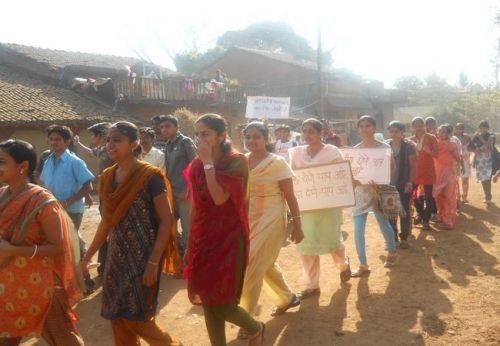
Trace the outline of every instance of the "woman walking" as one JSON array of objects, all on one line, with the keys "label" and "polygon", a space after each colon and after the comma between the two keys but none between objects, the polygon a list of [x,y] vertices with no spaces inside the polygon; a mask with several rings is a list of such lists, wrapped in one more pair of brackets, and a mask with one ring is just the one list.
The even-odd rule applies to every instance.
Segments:
[{"label": "woman walking", "polygon": [[159,287],[159,277],[164,261],[176,256],[176,235],[169,198],[170,186],[160,169],[137,159],[140,152],[138,128],[130,122],[117,122],[110,127],[107,148],[109,156],[116,164],[102,172],[99,193],[102,205],[102,219],[92,242],[82,261],[82,269],[88,272],[88,265],[93,256],[107,238],[108,245],[107,257],[103,275],[103,291],[101,315],[110,321],[116,346],[139,345],[141,338],[151,345],[180,345],[179,341],[160,329],[155,320]]},{"label": "woman walking", "polygon": [[478,131],[470,141],[468,149],[475,153],[474,162],[474,166],[476,169],[476,176],[478,181],[481,182],[485,198],[484,202],[487,204],[491,203],[492,196],[491,191],[491,182],[493,173],[493,150],[495,143],[495,135],[489,132],[490,127],[488,121],[481,121],[478,127]]},{"label": "woman walking", "polygon": [[264,331],[264,324],[258,322],[246,311],[238,306],[243,284],[245,270],[248,264],[249,242],[248,216],[246,206],[247,201],[248,163],[245,156],[232,150],[226,138],[226,122],[221,116],[214,114],[204,114],[195,123],[196,148],[198,156],[194,159],[185,171],[192,200],[192,220],[186,257],[187,264],[188,292],[191,303],[203,306],[208,335],[213,346],[226,346],[225,321],[231,322],[249,333],[249,346],[262,346]]},{"label": "woman walking", "polygon": [[[251,152],[247,154],[250,170],[249,226],[250,230],[250,241],[249,262],[246,272],[240,304],[246,311],[253,315],[256,313],[257,305],[263,285],[266,292],[276,306],[270,315],[275,316],[285,313],[288,309],[299,305],[301,300],[290,290],[276,261],[286,236],[287,220],[287,202],[290,207],[292,226],[291,241],[298,244],[303,238],[301,226],[299,207],[293,191],[293,173],[290,167],[282,157],[271,153],[267,149],[269,134],[268,128],[262,122],[251,122],[243,131],[246,148]],[[238,336],[243,339],[246,334],[242,330]]]},{"label": "woman walking", "polygon": [[[36,153],[30,143],[13,139],[0,143],[0,182],[5,185],[0,190],[0,346],[20,345],[23,336],[40,336],[50,345],[83,345],[83,341],[75,327],[76,315],[71,308],[82,296],[75,272],[78,259],[73,255],[70,238],[70,225],[62,207],[46,189],[30,183],[33,179],[37,163]],[[74,241],[78,242],[75,232]]]},{"label": "woman walking", "polygon": [[438,156],[434,159],[436,172],[436,183],[433,190],[433,195],[436,201],[440,226],[441,229],[450,230],[453,228],[456,220],[456,213],[457,205],[456,201],[457,191],[457,165],[461,160],[461,156],[457,144],[450,140],[453,131],[453,127],[447,124],[443,124],[438,129]]},{"label": "woman walking", "polygon": [[[396,244],[393,230],[389,221],[378,211],[373,209],[374,203],[374,190],[376,187],[371,184],[364,184],[355,187],[355,199],[356,203],[353,209],[353,213],[354,233],[356,249],[360,265],[358,269],[352,273],[352,277],[358,277],[370,273],[370,267],[368,267],[365,244],[365,232],[367,216],[370,211],[373,211],[375,217],[384,238],[386,247],[388,251],[384,265],[386,267],[391,267],[395,265],[396,257]],[[368,115],[364,115],[358,121],[357,127],[363,142],[356,145],[355,148],[390,148],[389,145],[379,141],[374,138],[376,130],[376,122],[374,118]]]},{"label": "woman walking", "polygon": [[462,193],[460,196],[460,191],[458,191],[458,196],[462,203],[468,203],[469,181],[470,174],[471,170],[471,162],[470,164],[471,153],[468,149],[471,138],[465,132],[465,126],[461,123],[456,123],[454,130],[454,134],[459,140],[461,144],[462,150],[462,168],[460,174],[462,185]]},{"label": "woman walking", "polygon": [[[300,299],[304,299],[320,294],[319,280],[320,274],[320,255],[330,254],[340,270],[340,282],[347,282],[350,278],[351,274],[348,257],[346,257],[341,231],[342,215],[342,209],[338,208],[327,209],[301,212],[301,217],[304,239],[296,246],[302,261],[306,288],[299,293]],[[322,123],[316,119],[306,119],[302,125],[302,133],[307,145],[290,149],[291,164],[293,169],[297,169],[320,165],[324,165],[344,160],[340,151],[337,147],[322,142]]]}]

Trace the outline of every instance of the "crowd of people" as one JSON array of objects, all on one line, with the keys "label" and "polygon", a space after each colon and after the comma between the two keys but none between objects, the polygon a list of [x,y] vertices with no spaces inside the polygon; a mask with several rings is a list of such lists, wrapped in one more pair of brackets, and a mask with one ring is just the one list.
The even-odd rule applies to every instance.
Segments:
[{"label": "crowd of people", "polygon": [[[153,117],[151,128],[139,128],[130,122],[100,123],[90,127],[91,138],[89,148],[67,126],[51,125],[46,131],[49,148],[39,160],[32,145],[22,140],[10,139],[0,144],[0,283],[0,345],[18,345],[25,336],[41,336],[51,345],[83,345],[84,341],[76,328],[77,317],[72,307],[84,295],[97,288],[88,271],[96,266],[102,289],[101,317],[110,320],[115,345],[140,345],[140,338],[152,345],[181,345],[181,341],[160,327],[156,319],[161,272],[186,278],[189,301],[203,308],[207,332],[212,345],[226,345],[225,321],[239,326],[238,339],[248,339],[248,345],[262,345],[266,325],[256,319],[258,302],[263,289],[275,305],[270,315],[277,316],[296,306],[303,300],[320,294],[320,255],[329,254],[339,270],[339,279],[342,283],[370,273],[366,251],[365,233],[367,217],[373,213],[383,238],[387,252],[384,267],[396,266],[398,249],[408,249],[412,224],[421,225],[423,231],[432,230],[431,223],[444,230],[453,230],[460,205],[467,202],[471,167],[475,167],[477,180],[482,183],[486,205],[492,202],[492,182],[500,177],[498,153],[495,146],[495,137],[486,121],[481,122],[475,135],[466,135],[464,125],[438,124],[434,118],[415,117],[411,124],[413,136],[404,136],[410,129],[400,122],[392,121],[387,128],[390,138],[386,141],[378,140],[376,119],[366,114],[356,122],[360,139],[354,148],[391,148],[391,183],[403,209],[399,220],[387,218],[376,205],[374,197],[375,183],[363,184],[354,179],[355,204],[352,209],[355,249],[360,265],[352,271],[342,235],[343,214],[341,208],[301,211],[294,193],[293,170],[344,161],[340,137],[332,132],[325,121],[307,119],[301,124],[301,138],[291,138],[290,128],[284,125],[276,128],[274,144],[266,123],[254,121],[243,126],[244,154],[232,147],[225,119],[217,114],[205,114],[196,120],[194,140],[182,134],[178,121],[172,114]],[[301,291],[293,293],[277,261],[286,236],[295,244],[302,263],[304,283]],[[86,245],[79,232],[86,204],[92,205],[93,184],[97,186],[101,219],[91,243]],[[96,179],[76,152],[82,157],[96,158],[98,163]]]}]

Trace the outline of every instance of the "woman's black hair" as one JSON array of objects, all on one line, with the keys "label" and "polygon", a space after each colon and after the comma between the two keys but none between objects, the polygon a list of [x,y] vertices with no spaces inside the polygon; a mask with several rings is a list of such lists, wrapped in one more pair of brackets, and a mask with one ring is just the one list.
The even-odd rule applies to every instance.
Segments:
[{"label": "woman's black hair", "polygon": [[425,123],[426,125],[431,124],[437,124],[437,122],[436,118],[432,117],[433,116],[429,116],[425,118]]},{"label": "woman's black hair", "polygon": [[482,127],[488,129],[488,130],[490,129],[489,122],[485,120],[484,120],[480,121],[480,122],[478,126],[478,128]]},{"label": "woman's black hair", "polygon": [[414,125],[416,123],[422,123],[420,124],[425,125],[425,122],[423,118],[419,116],[413,118],[411,124]]},{"label": "woman's black hair", "polygon": [[86,129],[95,135],[96,136],[105,137],[107,134],[111,125],[111,123],[107,122],[102,122],[93,125]]},{"label": "woman's black hair", "polygon": [[[110,129],[115,129],[121,133],[123,135],[127,137],[130,142],[139,141],[139,130],[136,125],[130,122],[126,121],[120,121],[111,125]],[[137,157],[141,154],[142,150],[141,146],[139,144],[134,150],[133,154]]]},{"label": "woman's black hair", "polygon": [[447,123],[440,125],[439,128],[443,128],[447,134],[448,135],[452,134],[453,132],[453,126]]},{"label": "woman's black hair", "polygon": [[321,122],[317,119],[313,118],[309,118],[309,119],[304,120],[301,127],[302,131],[304,129],[305,125],[309,125],[313,127],[317,132],[321,133],[322,129],[323,131],[323,126]]},{"label": "woman's black hair", "polygon": [[26,161],[28,162],[28,177],[31,183],[35,183],[35,172],[37,165],[37,155],[35,150],[33,146],[29,143],[25,141],[21,140],[13,139],[8,140],[0,143],[0,150],[5,152],[14,159],[15,162],[19,164]]},{"label": "woman's black hair", "polygon": [[404,132],[406,127],[405,128],[405,124],[397,120],[394,120],[389,123],[388,129],[393,128],[395,128],[401,131],[402,132]]},{"label": "woman's black hair", "polygon": [[359,118],[357,123],[357,127],[359,127],[361,123],[365,121],[367,122],[374,127],[376,127],[376,122],[375,118],[370,115],[364,115]]},{"label": "woman's black hair", "polygon": [[[227,132],[227,123],[225,119],[221,116],[217,114],[213,113],[208,113],[201,116],[196,120],[195,124],[199,123],[203,124],[210,129],[215,131],[219,135],[223,134],[223,133]],[[231,144],[227,137],[221,144],[221,153],[228,153],[231,149]]]},{"label": "woman's black hair", "polygon": [[243,134],[246,134],[247,130],[254,129],[261,133],[264,138],[265,142],[266,140],[266,146],[265,144],[266,151],[271,152],[273,151],[274,147],[275,146],[270,143],[268,143],[269,137],[269,130],[267,126],[262,122],[258,121],[253,121],[246,126],[243,131]]}]

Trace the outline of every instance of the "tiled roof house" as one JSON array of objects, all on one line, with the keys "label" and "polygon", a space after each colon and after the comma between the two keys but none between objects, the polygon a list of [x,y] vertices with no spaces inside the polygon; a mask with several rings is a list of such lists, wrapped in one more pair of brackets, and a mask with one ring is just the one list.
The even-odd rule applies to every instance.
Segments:
[{"label": "tiled roof house", "polygon": [[99,78],[106,79],[125,72],[124,66],[131,64],[135,66],[140,63],[140,59],[104,55],[70,52],[38,48],[13,44],[0,44],[0,140],[11,138],[18,138],[26,140],[35,145],[39,150],[46,147],[45,136],[43,130],[46,126],[56,123],[70,126],[75,133],[80,133],[83,140],[89,135],[83,130],[94,123],[104,121],[113,121],[132,118],[126,114],[113,112],[113,100],[95,94],[75,91],[68,82],[77,76],[84,80],[88,78]]},{"label": "tiled roof house", "polygon": [[84,97],[71,90],[54,85],[41,80],[23,71],[18,70],[0,62],[0,128],[7,127],[11,129],[21,126],[46,126],[55,122],[60,122],[70,125],[84,125],[90,122],[108,120],[113,118],[111,107],[106,107]]}]

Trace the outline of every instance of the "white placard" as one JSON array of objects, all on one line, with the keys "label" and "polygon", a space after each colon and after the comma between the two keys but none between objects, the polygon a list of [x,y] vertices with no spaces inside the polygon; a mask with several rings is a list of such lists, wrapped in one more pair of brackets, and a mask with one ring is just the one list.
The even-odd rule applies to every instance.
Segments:
[{"label": "white placard", "polygon": [[290,109],[290,97],[278,97],[256,96],[247,96],[246,114],[246,118],[259,118],[280,119],[289,117]]},{"label": "white placard", "polygon": [[324,209],[342,207],[350,207],[355,204],[354,193],[350,164],[347,160],[342,162],[307,168],[303,168],[294,170],[294,191],[301,211]]},{"label": "white placard", "polygon": [[368,184],[371,180],[378,184],[390,184],[391,150],[390,148],[340,148],[343,155],[344,159],[350,161],[353,178],[359,181],[363,184]]}]

